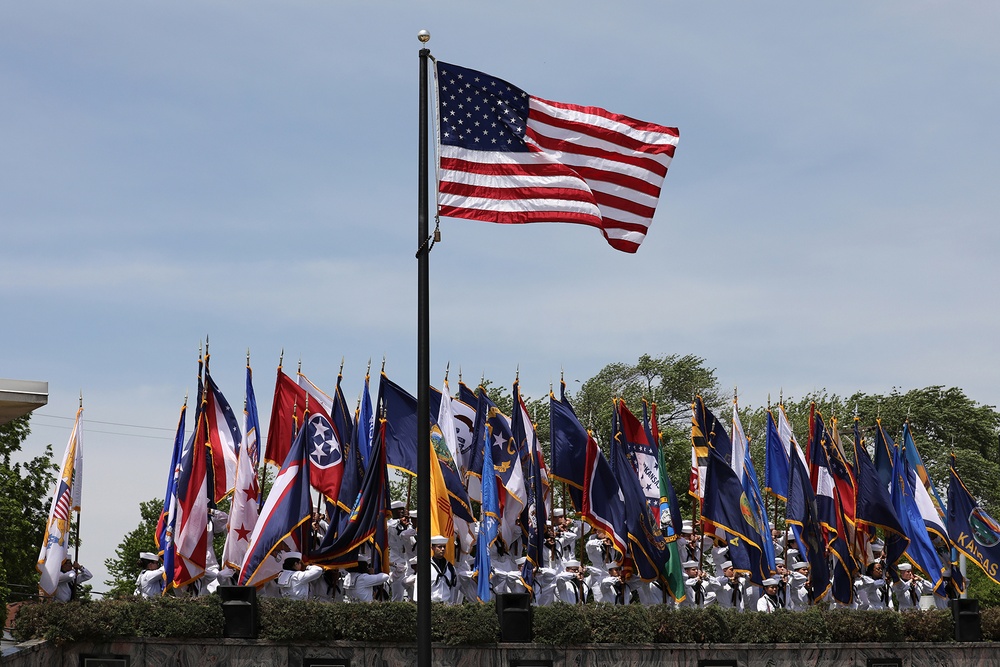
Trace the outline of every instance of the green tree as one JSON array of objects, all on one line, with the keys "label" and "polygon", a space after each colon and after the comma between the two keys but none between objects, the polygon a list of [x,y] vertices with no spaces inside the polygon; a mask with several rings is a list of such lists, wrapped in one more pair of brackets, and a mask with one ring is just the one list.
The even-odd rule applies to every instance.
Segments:
[{"label": "green tree", "polygon": [[691,403],[696,395],[701,395],[707,406],[722,420],[721,412],[724,401],[714,369],[707,366],[704,359],[695,355],[665,355],[657,358],[643,353],[635,364],[618,362],[607,365],[593,377],[582,383],[578,392],[571,398],[575,411],[585,426],[593,430],[598,441],[606,448],[609,440],[614,397],[622,398],[635,414],[641,414],[643,399],[657,404],[658,418],[666,467],[673,486],[681,502],[688,485],[690,468],[690,435]]},{"label": "green tree", "polygon": [[[957,461],[957,470],[972,493],[991,511],[1000,508],[1000,487],[994,482],[1000,475],[998,444],[1000,440],[1000,414],[995,407],[981,404],[967,397],[961,389],[933,386],[905,391],[894,389],[889,394],[869,394],[858,392],[846,398],[822,390],[808,394],[800,399],[784,400],[784,408],[797,439],[804,448],[809,438],[809,414],[814,403],[829,427],[835,417],[848,458],[853,459],[853,423],[855,412],[858,416],[859,430],[868,450],[872,454],[878,421],[897,444],[902,440],[902,425],[908,420],[913,440],[944,503],[949,477],[949,454],[954,451]],[[759,474],[763,475],[763,459],[765,407],[741,412],[745,429],[752,438],[752,453]]]},{"label": "green tree", "polygon": [[154,534],[163,504],[162,500],[154,498],[140,503],[140,521],[137,527],[125,535],[121,543],[116,547],[115,556],[104,561],[111,579],[104,581],[105,585],[109,587],[106,595],[113,597],[131,596],[135,589],[135,582],[139,574],[139,553],[143,551],[156,551]]},{"label": "green tree", "polygon": [[38,575],[36,564],[48,517],[48,505],[57,466],[52,462],[52,446],[47,446],[43,455],[35,457],[24,463],[12,463],[12,456],[20,451],[22,444],[30,432],[29,417],[25,416],[0,426],[0,602],[14,601],[33,597],[37,592]]}]

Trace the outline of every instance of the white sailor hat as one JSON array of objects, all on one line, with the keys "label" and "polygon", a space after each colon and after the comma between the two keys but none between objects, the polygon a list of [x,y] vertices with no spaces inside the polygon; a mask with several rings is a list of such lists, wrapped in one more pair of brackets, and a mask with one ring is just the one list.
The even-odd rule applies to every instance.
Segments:
[{"label": "white sailor hat", "polygon": [[776,556],[775,561],[776,566],[779,565],[785,565],[785,561],[783,558],[777,557]]},{"label": "white sailor hat", "polygon": [[284,560],[291,559],[297,559],[301,560],[302,555],[301,552],[293,551],[289,551],[284,553]]},{"label": "white sailor hat", "polygon": [[154,562],[160,560],[156,553],[149,552],[139,552],[139,558],[143,560],[154,561]]},{"label": "white sailor hat", "polygon": [[902,563],[899,563],[897,567],[899,571],[911,571],[913,566],[909,563],[904,563],[906,562]]},{"label": "white sailor hat", "polygon": [[405,508],[405,502],[398,500],[396,501],[392,501],[390,508],[393,509],[400,509]]},{"label": "white sailor hat", "polygon": [[775,578],[769,578],[762,581],[762,586],[766,587],[769,586],[779,586],[779,581]]},{"label": "white sailor hat", "polygon": [[369,558],[367,554],[363,553],[359,553],[357,556],[357,561],[360,562],[368,562]]},{"label": "white sailor hat", "polygon": [[788,560],[795,560],[795,556],[796,557],[800,555],[800,553],[798,550],[794,549],[790,549],[785,554]]},{"label": "white sailor hat", "polygon": [[553,516],[556,517],[560,517],[564,516],[565,512],[563,508],[558,508],[558,507],[553,509]]},{"label": "white sailor hat", "polygon": [[874,542],[870,544],[871,549],[873,553],[880,553],[884,550],[882,549],[884,548],[882,544],[874,543]]},{"label": "white sailor hat", "polygon": [[699,562],[694,560],[689,560],[682,563],[682,568],[684,569],[699,568]]},{"label": "white sailor hat", "polygon": [[564,567],[568,569],[568,568],[573,567],[580,567],[580,562],[575,559],[571,559],[564,562]]},{"label": "white sailor hat", "polygon": [[796,570],[803,569],[803,568],[807,569],[811,566],[806,562],[800,561],[793,561],[791,569]]},{"label": "white sailor hat", "polygon": [[417,518],[418,514],[417,510],[415,509],[413,510],[409,510],[408,514],[410,518]]},{"label": "white sailor hat", "polygon": [[733,563],[732,562],[727,560],[722,563],[721,564],[721,569],[724,570],[733,567]]},{"label": "white sailor hat", "polygon": [[430,541],[431,545],[447,545],[449,541],[447,537],[440,535],[433,535]]},{"label": "white sailor hat", "polygon": [[693,533],[693,524],[691,520],[682,520],[682,533],[686,534]]}]

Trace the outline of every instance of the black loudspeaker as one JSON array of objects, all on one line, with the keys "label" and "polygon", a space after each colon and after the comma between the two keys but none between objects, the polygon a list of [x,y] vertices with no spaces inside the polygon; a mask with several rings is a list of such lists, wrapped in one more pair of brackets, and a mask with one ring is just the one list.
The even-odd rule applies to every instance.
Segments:
[{"label": "black loudspeaker", "polygon": [[223,636],[227,638],[256,638],[258,634],[258,607],[256,594],[257,592],[255,586],[220,586],[216,589],[222,600],[222,606],[224,621]]},{"label": "black loudspeaker", "polygon": [[960,599],[952,599],[950,603],[955,627],[955,640],[961,642],[977,642],[982,641],[982,635],[979,603],[977,599]]},{"label": "black loudspeaker", "polygon": [[505,593],[497,595],[496,604],[502,642],[520,642],[529,643],[533,641],[532,610],[530,595],[526,593]]}]

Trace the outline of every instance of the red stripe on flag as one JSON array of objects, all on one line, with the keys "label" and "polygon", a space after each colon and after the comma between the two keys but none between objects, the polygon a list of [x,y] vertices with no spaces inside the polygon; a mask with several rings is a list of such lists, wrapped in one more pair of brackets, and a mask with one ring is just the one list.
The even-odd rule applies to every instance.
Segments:
[{"label": "red stripe on flag", "polygon": [[442,181],[439,188],[441,193],[502,201],[526,200],[535,199],[549,199],[587,202],[594,203],[594,196],[590,191],[563,188],[525,187],[513,187],[509,188],[499,187],[478,186],[454,181]]}]

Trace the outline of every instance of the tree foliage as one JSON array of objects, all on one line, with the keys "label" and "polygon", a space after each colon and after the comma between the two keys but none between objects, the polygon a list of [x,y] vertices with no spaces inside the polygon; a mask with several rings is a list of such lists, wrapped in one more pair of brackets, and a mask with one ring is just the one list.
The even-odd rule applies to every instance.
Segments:
[{"label": "tree foliage", "polygon": [[122,541],[116,548],[114,557],[104,560],[110,579],[104,582],[108,587],[107,595],[113,597],[131,596],[135,589],[135,582],[140,572],[139,565],[139,553],[143,551],[156,551],[154,534],[163,504],[161,499],[154,499],[140,503],[140,521],[137,527],[125,535]]},{"label": "tree foliage", "polygon": [[12,463],[13,458],[30,432],[29,417],[24,416],[0,427],[0,602],[22,600],[37,593],[38,574],[36,564],[48,516],[48,504],[57,467],[52,460],[52,447],[48,446],[43,454],[23,463]]}]

